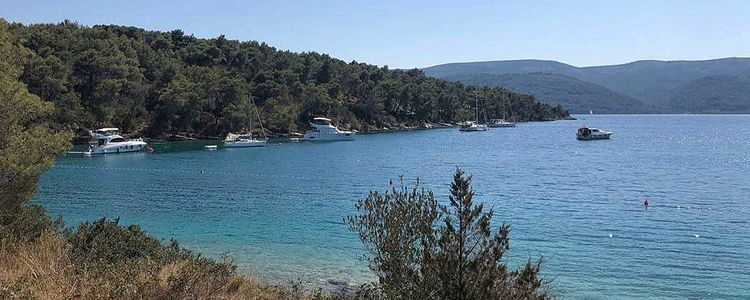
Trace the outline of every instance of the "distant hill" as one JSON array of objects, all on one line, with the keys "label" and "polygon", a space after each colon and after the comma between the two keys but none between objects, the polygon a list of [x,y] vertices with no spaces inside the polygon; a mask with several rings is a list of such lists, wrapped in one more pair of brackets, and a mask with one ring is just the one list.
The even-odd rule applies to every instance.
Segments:
[{"label": "distant hill", "polygon": [[689,82],[680,86],[672,91],[666,103],[669,107],[682,108],[676,112],[684,113],[750,113],[750,76],[742,75],[733,76],[725,75],[719,75],[700,78]]},{"label": "distant hill", "polygon": [[639,100],[612,91],[599,85],[568,76],[550,73],[529,73],[527,74],[505,74],[501,75],[485,74],[453,75],[442,78],[449,80],[460,81],[466,84],[483,86],[504,87],[519,92],[535,95],[538,101],[550,104],[560,104],[572,113],[587,113],[591,111],[598,113],[644,113],[646,106]]},{"label": "distant hill", "polygon": [[456,63],[451,63],[434,66],[423,69],[427,75],[440,78],[445,78],[451,76],[463,75],[480,74],[502,75],[507,74],[544,73],[552,73],[575,76],[579,68],[555,61],[545,60],[511,60],[509,61],[496,61],[478,62]]},{"label": "distant hill", "polygon": [[[615,95],[619,94],[639,100],[643,103],[642,110],[653,112],[670,112],[699,111],[698,107],[690,107],[692,101],[673,101],[674,97],[687,95],[680,90],[699,83],[691,83],[701,78],[712,77],[713,81],[708,79],[700,81],[703,85],[712,82],[716,84],[723,80],[727,80],[750,69],[750,58],[725,58],[700,61],[638,61],[626,64],[606,66],[584,67],[577,67],[554,61],[536,60],[493,61],[487,62],[453,63],[435,66],[423,69],[427,75],[446,79],[479,74],[502,75],[517,74],[520,79],[538,80],[532,77],[522,77],[518,74],[527,74],[540,72],[557,74],[571,77],[601,86],[612,91]],[[726,95],[714,88],[712,101],[736,101],[736,94],[739,90],[726,90]],[[600,93],[601,101],[608,103],[620,101]],[[569,96],[562,93],[548,95],[547,98],[560,98]],[[545,88],[551,90],[561,90],[565,85]],[[729,81],[724,87],[729,87],[733,81]],[[533,82],[523,83],[530,86]],[[623,110],[616,113],[627,113]],[[523,85],[519,81],[515,85]],[[496,83],[490,85],[503,86]],[[574,111],[574,107],[567,107]],[[592,97],[598,95],[586,95]],[[729,107],[725,105],[718,106]]]},{"label": "distant hill", "polygon": [[737,75],[750,67],[750,58],[726,58],[722,59],[699,61],[641,61],[620,65],[581,68],[580,79],[599,84],[620,93],[642,100],[647,103],[658,104],[663,104],[673,92],[673,90],[693,80],[704,77],[724,75]]}]

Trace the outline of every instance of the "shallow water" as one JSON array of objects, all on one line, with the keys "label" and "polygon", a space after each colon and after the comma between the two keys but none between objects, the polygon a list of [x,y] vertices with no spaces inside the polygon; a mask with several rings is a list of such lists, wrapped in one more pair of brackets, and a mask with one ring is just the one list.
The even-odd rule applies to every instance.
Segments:
[{"label": "shallow water", "polygon": [[[460,133],[456,128],[360,136],[355,142],[270,144],[266,148],[203,150],[204,142],[155,145],[157,154],[146,153],[84,157],[70,155],[61,159],[44,176],[35,199],[53,215],[62,215],[69,224],[104,217],[119,217],[123,224],[136,223],[159,237],[178,239],[183,245],[213,257],[228,252],[244,272],[271,281],[285,282],[298,279],[315,284],[330,278],[342,278],[357,284],[373,278],[359,258],[363,251],[355,235],[347,230],[342,218],[353,212],[354,202],[372,190],[386,190],[389,180],[402,175],[411,184],[419,176],[423,186],[433,189],[443,202],[456,165],[474,176],[475,199],[495,208],[495,224],[505,221],[512,225],[510,262],[519,263],[530,257],[545,256],[545,274],[554,279],[553,288],[567,298],[725,298],[750,299],[750,116],[676,115],[643,116],[585,115],[582,120],[519,124],[517,128],[497,128],[486,132]],[[575,129],[583,123],[615,131],[611,140],[582,142],[575,140]],[[645,197],[651,202],[648,211],[641,204]]]}]

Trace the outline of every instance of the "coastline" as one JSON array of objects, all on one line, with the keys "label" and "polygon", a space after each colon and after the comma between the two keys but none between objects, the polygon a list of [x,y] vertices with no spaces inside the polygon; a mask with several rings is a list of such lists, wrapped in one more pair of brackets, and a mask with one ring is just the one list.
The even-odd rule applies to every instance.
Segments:
[{"label": "coastline", "polygon": [[[420,125],[411,126],[406,124],[400,124],[396,126],[378,128],[374,127],[358,131],[356,133],[364,135],[423,130],[438,129],[456,127],[460,125],[459,123],[427,122]],[[135,138],[142,137],[147,142],[171,142],[194,141],[220,141],[224,139],[217,136],[203,135],[191,133],[184,133],[174,134],[161,138],[144,136],[137,133],[123,134],[126,138]],[[293,138],[301,138],[304,134],[299,132],[281,133],[267,132],[268,140],[281,140]],[[563,118],[544,120],[518,121],[518,123],[543,122],[574,120],[579,119],[569,115]],[[84,135],[76,135],[73,139],[73,145],[82,145],[88,143],[89,137]]]}]

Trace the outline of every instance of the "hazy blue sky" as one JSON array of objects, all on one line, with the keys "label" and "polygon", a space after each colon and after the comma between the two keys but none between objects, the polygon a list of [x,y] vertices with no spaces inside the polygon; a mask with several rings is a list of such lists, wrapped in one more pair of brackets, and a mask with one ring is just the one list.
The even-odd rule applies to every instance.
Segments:
[{"label": "hazy blue sky", "polygon": [[622,63],[642,59],[705,59],[732,56],[750,56],[750,1],[572,1],[385,1],[202,1],[198,0],[164,1],[123,0],[119,1],[90,0],[0,0],[0,17],[21,23],[58,22],[67,19],[86,25],[103,24],[130,25],[155,30],[181,29],[198,37],[213,37],[223,34],[232,39],[264,41],[278,48],[296,51],[318,51],[349,61],[354,60],[399,68],[423,67],[449,62],[516,59],[552,59],[579,66]]}]

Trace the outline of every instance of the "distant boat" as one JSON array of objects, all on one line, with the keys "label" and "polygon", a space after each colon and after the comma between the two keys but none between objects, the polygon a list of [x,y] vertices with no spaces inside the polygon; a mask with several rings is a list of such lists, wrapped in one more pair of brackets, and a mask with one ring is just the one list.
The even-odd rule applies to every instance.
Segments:
[{"label": "distant boat", "polygon": [[262,141],[253,137],[252,132],[252,114],[253,113],[249,112],[250,116],[248,116],[247,121],[248,122],[247,126],[248,130],[247,132],[238,134],[228,133],[226,137],[223,142],[224,147],[232,148],[249,147],[263,147],[267,145],[267,140],[260,115],[252,99],[252,95],[250,95],[251,105],[255,108],[262,134],[264,138]]},{"label": "distant boat", "polygon": [[591,109],[589,113],[591,115],[593,115],[593,111]]},{"label": "distant boat", "polygon": [[597,128],[591,128],[584,125],[578,129],[576,136],[578,140],[589,140],[610,139],[612,132],[601,130]]},{"label": "distant boat", "polygon": [[510,111],[510,112],[512,116],[510,120],[507,119],[507,115],[504,115],[502,119],[491,119],[488,126],[492,128],[511,128],[516,127],[515,117],[510,100],[509,98],[507,102],[506,101],[507,106],[505,112]]},{"label": "distant boat", "polygon": [[209,150],[209,151],[213,150],[217,150],[218,146],[216,145],[205,145],[204,148],[205,150]]},{"label": "distant boat", "polygon": [[504,119],[492,119],[489,124],[488,126],[494,128],[496,128],[501,127],[499,128],[506,127],[516,127],[516,123],[507,121]]},{"label": "distant boat", "polygon": [[480,124],[474,121],[466,121],[460,125],[459,131],[466,132],[481,131],[485,131],[489,130],[488,126],[483,124]]},{"label": "distant boat", "polygon": [[100,128],[91,133],[92,139],[91,145],[84,155],[89,156],[93,154],[123,153],[130,152],[136,152],[144,150],[147,148],[147,143],[141,139],[127,139],[119,135],[119,128]]},{"label": "distant boat", "polygon": [[480,124],[478,120],[479,120],[479,103],[478,98],[475,97],[476,104],[475,107],[475,111],[476,121],[466,121],[460,125],[459,130],[460,131],[464,132],[485,131],[489,130],[488,126],[484,124]]},{"label": "distant boat", "polygon": [[303,139],[305,141],[350,141],[355,139],[356,132],[352,131],[343,131],[332,125],[332,120],[324,117],[315,117],[310,125],[313,128],[305,133]]},{"label": "distant boat", "polygon": [[237,147],[261,147],[266,146],[267,142],[266,140],[259,140],[254,138],[251,133],[244,133],[238,134],[228,133],[224,141],[224,147],[230,147],[228,148]]}]

